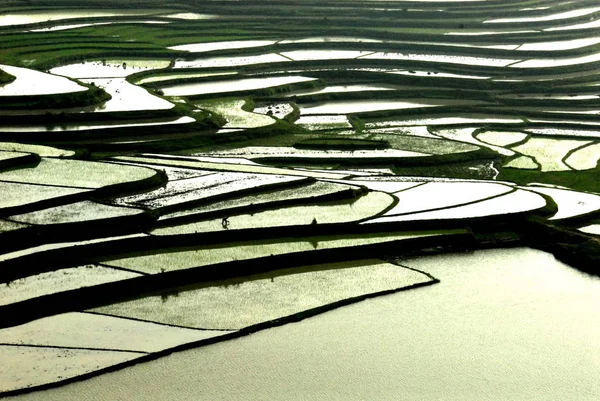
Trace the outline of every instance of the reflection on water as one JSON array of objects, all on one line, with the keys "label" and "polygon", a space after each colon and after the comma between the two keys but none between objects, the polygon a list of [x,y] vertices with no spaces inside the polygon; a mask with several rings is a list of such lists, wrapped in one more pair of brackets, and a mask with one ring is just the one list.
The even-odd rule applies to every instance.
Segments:
[{"label": "reflection on water", "polygon": [[424,288],[365,301],[300,322],[261,332],[244,338],[181,353],[57,389],[22,396],[22,400],[101,400],[113,398],[135,385],[136,393],[128,393],[129,400],[198,399],[227,400],[330,400],[334,399],[355,400],[371,399],[384,400],[591,400],[600,397],[600,384],[592,373],[600,369],[600,353],[595,341],[600,333],[600,279],[577,272],[543,252],[522,248],[430,257],[403,261],[407,265],[422,269],[441,279],[441,283]]}]

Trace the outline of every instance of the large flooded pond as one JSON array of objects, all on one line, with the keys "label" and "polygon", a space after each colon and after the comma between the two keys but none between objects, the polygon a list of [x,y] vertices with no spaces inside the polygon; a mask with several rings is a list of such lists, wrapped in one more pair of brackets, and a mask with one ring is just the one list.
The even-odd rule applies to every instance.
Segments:
[{"label": "large flooded pond", "polygon": [[366,400],[591,400],[600,398],[600,385],[594,373],[600,368],[600,351],[595,341],[600,333],[600,279],[585,275],[555,260],[551,255],[531,249],[519,248],[427,257],[404,260],[402,264],[428,272],[441,280],[440,284],[368,300],[296,323],[260,332],[250,336],[173,355],[58,389],[21,396],[21,400],[95,400],[118,399],[126,394],[128,400],[246,400],[250,399],[273,400]]}]

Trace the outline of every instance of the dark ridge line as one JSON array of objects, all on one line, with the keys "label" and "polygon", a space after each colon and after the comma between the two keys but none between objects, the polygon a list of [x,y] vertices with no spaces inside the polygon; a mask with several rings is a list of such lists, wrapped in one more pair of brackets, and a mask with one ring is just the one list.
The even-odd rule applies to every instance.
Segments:
[{"label": "dark ridge line", "polygon": [[173,353],[197,348],[233,339],[244,337],[266,329],[279,327],[291,323],[296,323],[311,317],[345,306],[360,302],[369,299],[381,296],[422,288],[439,283],[439,280],[432,280],[394,289],[367,294],[345,299],[290,315],[254,325],[246,327],[238,331],[215,337],[184,344],[165,350],[145,355],[139,358],[117,364],[101,369],[71,378],[51,383],[4,392],[0,392],[0,398],[24,394],[36,391],[45,390],[88,379],[102,374],[116,371],[145,362],[155,360]]},{"label": "dark ridge line", "polygon": [[391,248],[398,252],[409,254],[435,246],[451,248],[449,249],[477,247],[473,236],[468,234],[455,234],[448,237],[429,237],[395,241],[381,244],[364,245],[351,248],[328,249],[269,256],[248,260],[232,261],[189,269],[176,270],[154,275],[139,277],[46,295],[0,307],[1,314],[0,327],[9,327],[22,324],[42,317],[80,310],[93,308],[126,301],[145,296],[154,296],[192,284],[206,286],[212,282],[270,272],[276,270],[313,264],[340,262],[364,258],[366,252],[373,254],[388,252]]},{"label": "dark ridge line", "polygon": [[400,267],[420,273],[431,279],[433,281],[437,281],[438,283],[442,282],[440,280],[429,273],[403,264],[398,261],[394,260],[385,260],[389,263],[391,263]]},{"label": "dark ridge line", "polygon": [[73,350],[96,351],[101,351],[123,353],[127,353],[148,354],[150,353],[145,351],[129,350],[115,349],[105,348],[83,347],[60,346],[54,345],[27,344],[3,343],[0,342],[0,346],[13,347],[18,347],[41,348],[58,349]]},{"label": "dark ridge line", "polygon": [[150,275],[150,273],[148,273],[131,269],[115,266],[110,265],[105,263],[98,262],[96,265],[102,267],[110,269],[117,270],[125,272],[134,273],[140,275]]},{"label": "dark ridge line", "polygon": [[19,170],[25,168],[35,168],[41,162],[41,158],[38,154],[30,152],[15,151],[3,150],[2,152],[10,153],[17,152],[26,154],[20,156],[4,160],[0,160],[0,174],[7,171]]},{"label": "dark ridge line", "polygon": [[232,332],[239,331],[239,329],[217,329],[193,327],[189,326],[184,326],[172,324],[150,320],[140,318],[125,316],[118,315],[102,312],[100,312],[89,310],[75,312],[78,313],[82,313],[110,317],[118,319],[128,320],[145,323],[153,324],[170,327],[174,328],[187,330],[206,331],[213,331]]}]

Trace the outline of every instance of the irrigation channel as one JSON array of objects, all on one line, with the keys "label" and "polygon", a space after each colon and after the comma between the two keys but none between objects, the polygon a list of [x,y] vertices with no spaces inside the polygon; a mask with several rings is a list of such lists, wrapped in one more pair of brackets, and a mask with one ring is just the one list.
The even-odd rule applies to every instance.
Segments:
[{"label": "irrigation channel", "polygon": [[212,400],[389,399],[422,400],[595,400],[600,398],[600,179],[600,8],[595,0],[296,1],[138,0],[124,5],[114,0],[6,0],[0,7],[0,284],[0,398],[19,400]]}]

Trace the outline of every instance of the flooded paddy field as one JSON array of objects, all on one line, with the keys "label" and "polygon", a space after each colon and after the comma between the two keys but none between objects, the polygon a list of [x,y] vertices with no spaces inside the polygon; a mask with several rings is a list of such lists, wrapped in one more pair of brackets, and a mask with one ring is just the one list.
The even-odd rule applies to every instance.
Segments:
[{"label": "flooded paddy field", "polygon": [[14,0],[0,6],[0,267],[0,396],[11,400],[178,399],[403,399],[410,400],[553,399],[598,400],[600,286],[600,40],[598,34],[600,8],[595,1],[515,0],[496,2],[477,0],[330,2],[147,1],[126,6],[112,0],[96,5],[73,0],[59,0],[51,5],[24,5]]}]

